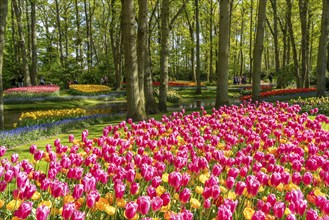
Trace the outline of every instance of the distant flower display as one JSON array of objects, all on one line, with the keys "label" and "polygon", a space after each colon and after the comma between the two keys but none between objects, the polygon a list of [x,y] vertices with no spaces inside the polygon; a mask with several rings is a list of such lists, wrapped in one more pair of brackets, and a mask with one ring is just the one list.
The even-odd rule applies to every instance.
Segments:
[{"label": "distant flower display", "polygon": [[55,85],[40,85],[36,86],[23,87],[15,88],[11,88],[4,91],[5,96],[38,96],[55,94],[59,92],[60,88],[59,86]]},{"label": "distant flower display", "polygon": [[[265,97],[276,96],[292,94],[301,93],[313,92],[316,91],[316,88],[300,88],[296,89],[286,89],[274,90],[265,92],[261,92],[260,95],[262,98]],[[247,100],[251,99],[251,95],[248,95],[241,97],[241,100]]]},{"label": "distant flower display", "polygon": [[101,85],[83,84],[72,84],[68,87],[72,90],[80,93],[84,93],[88,94],[88,93],[92,94],[99,93],[105,93],[110,91],[111,89],[111,88],[105,85]]}]

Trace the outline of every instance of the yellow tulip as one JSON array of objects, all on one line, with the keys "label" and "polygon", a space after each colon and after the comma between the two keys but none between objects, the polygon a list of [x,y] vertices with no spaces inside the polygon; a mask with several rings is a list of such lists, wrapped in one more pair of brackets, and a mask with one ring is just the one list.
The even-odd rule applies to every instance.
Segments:
[{"label": "yellow tulip", "polygon": [[12,200],[6,205],[6,209],[10,211],[14,211],[17,210],[20,206],[22,202],[23,201],[17,200]]},{"label": "yellow tulip", "polygon": [[201,205],[200,201],[194,198],[191,198],[190,201],[192,207],[196,209],[198,209]]},{"label": "yellow tulip", "polygon": [[246,207],[243,212],[243,214],[245,218],[245,219],[250,220],[252,217],[255,211],[251,208],[250,207]]}]

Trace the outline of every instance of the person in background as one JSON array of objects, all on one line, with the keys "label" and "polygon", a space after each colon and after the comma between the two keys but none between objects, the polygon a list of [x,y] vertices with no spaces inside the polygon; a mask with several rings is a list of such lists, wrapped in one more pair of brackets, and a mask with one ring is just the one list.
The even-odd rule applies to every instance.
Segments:
[{"label": "person in background", "polygon": [[24,77],[20,74],[18,77],[17,81],[18,83],[18,87],[23,87],[23,81]]},{"label": "person in background", "polygon": [[42,75],[40,78],[39,84],[41,85],[45,85],[46,83],[44,78],[43,77]]},{"label": "person in background", "polygon": [[11,83],[11,87],[14,88],[17,86],[16,83],[16,78],[14,77],[12,77],[10,81]]}]

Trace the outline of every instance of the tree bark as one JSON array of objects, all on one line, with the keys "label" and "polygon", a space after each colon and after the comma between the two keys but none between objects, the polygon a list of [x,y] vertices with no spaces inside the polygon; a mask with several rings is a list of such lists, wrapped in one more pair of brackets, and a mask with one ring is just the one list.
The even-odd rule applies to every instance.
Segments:
[{"label": "tree bark", "polygon": [[153,9],[149,20],[148,31],[148,35],[147,40],[148,38],[147,45],[147,49],[145,55],[145,79],[144,77],[145,85],[144,91],[145,95],[146,109],[147,114],[154,114],[159,113],[158,104],[157,104],[154,96],[152,76],[152,67],[151,52],[151,48],[150,46],[152,29],[151,24],[156,12],[158,6],[159,0],[157,0],[157,1]]},{"label": "tree bark", "polygon": [[209,21],[210,25],[209,35],[210,41],[210,54],[209,73],[207,78],[207,82],[210,83],[212,81],[213,77],[213,12],[214,10],[213,5],[213,1],[211,0],[210,3],[210,17]]},{"label": "tree bark", "polygon": [[275,59],[275,69],[277,74],[279,73],[280,69],[280,53],[279,49],[278,34],[278,23],[277,6],[277,0],[272,0],[270,1],[272,6],[274,19],[273,20],[273,35],[274,41]]},{"label": "tree bark", "polygon": [[19,38],[20,40],[19,44],[20,48],[22,63],[22,71],[24,78],[24,82],[25,86],[30,86],[31,84],[30,75],[29,70],[27,57],[25,44],[25,40],[24,36],[22,23],[21,18],[21,10],[19,6],[17,4],[17,0],[13,0],[13,4],[17,22]]},{"label": "tree bark", "polygon": [[86,33],[87,43],[86,41],[87,45],[87,61],[88,71],[89,71],[92,65],[92,61],[91,54],[92,54],[91,49],[90,34],[91,36],[90,29],[89,23],[90,25],[89,18],[88,9],[87,5],[87,1],[85,0],[84,1],[84,8],[86,24]]},{"label": "tree bark", "polygon": [[253,40],[253,7],[254,3],[253,2],[255,1],[251,0],[250,3],[250,26],[249,33],[250,31],[249,36],[249,63],[250,67],[249,72],[249,83],[251,83],[252,76],[253,64],[252,50]]},{"label": "tree bark", "polygon": [[145,120],[146,118],[145,106],[142,105],[139,87],[138,66],[137,55],[136,42],[135,23],[135,19],[134,4],[133,0],[122,0],[122,6],[123,28],[124,54],[125,60],[126,89],[127,95],[127,112],[126,119],[130,118],[136,121]]},{"label": "tree bark", "polygon": [[266,6],[267,0],[260,0],[259,2],[257,27],[255,43],[254,51],[253,56],[253,63],[252,84],[252,98],[253,102],[260,101],[260,92],[261,70],[262,58],[263,46],[265,29],[266,13]]},{"label": "tree bark", "polygon": [[162,112],[167,112],[167,103],[166,105],[167,100],[168,80],[168,67],[169,45],[169,0],[162,0],[161,11],[161,42],[160,63],[160,85],[159,90],[160,88],[159,101],[159,110]]},{"label": "tree bark", "polygon": [[309,72],[309,27],[308,22],[309,24],[308,17],[308,9],[309,11],[308,3],[309,5],[309,0],[299,0],[299,9],[300,13],[301,29],[302,36],[301,47],[302,56],[301,67],[301,74],[300,83],[301,87],[308,87],[307,83],[305,82],[308,82]]},{"label": "tree bark", "polygon": [[31,84],[33,85],[37,85],[37,45],[37,41],[36,22],[36,0],[30,0],[31,6],[31,31],[32,37],[31,35],[32,55],[32,60],[31,77]]},{"label": "tree bark", "polygon": [[[109,34],[110,32],[111,46],[113,59],[115,75],[115,90],[117,91],[121,90],[121,84],[122,72],[121,74],[122,69],[121,65],[122,61],[122,43],[123,45],[122,38],[122,16],[120,13],[119,18],[119,22],[120,26],[116,26],[116,23],[115,23],[117,15],[114,5],[115,4],[115,0],[111,0],[110,8],[112,13],[110,14],[112,15],[110,25]],[[117,32],[115,31],[118,30]]]},{"label": "tree bark", "polygon": [[200,30],[199,13],[199,0],[195,0],[195,13],[196,31],[196,84],[197,82],[196,89],[196,94],[201,94],[201,83],[200,79],[201,71],[200,54]]},{"label": "tree bark", "polygon": [[59,4],[58,0],[55,0],[56,10],[56,19],[57,23],[58,39],[60,40],[58,40],[60,56],[60,60],[62,67],[64,64],[64,57],[63,53],[62,38],[62,34],[60,18]]},{"label": "tree bark", "polygon": [[146,112],[144,88],[144,84],[145,64],[146,58],[145,54],[147,49],[148,33],[148,9],[147,0],[138,0],[139,11],[138,12],[138,29],[137,44],[137,48],[138,70],[138,83],[140,100],[139,104],[142,112]]},{"label": "tree bark", "polygon": [[292,5],[291,0],[286,0],[287,6],[287,19],[290,41],[293,53],[293,58],[295,73],[295,79],[297,88],[301,88],[302,86],[300,82],[300,76],[298,62],[298,58],[296,46],[293,30],[291,18],[292,9]]},{"label": "tree bark", "polygon": [[219,30],[220,30],[219,34],[218,49],[219,53],[218,56],[217,77],[216,101],[216,107],[229,104],[228,93],[228,83],[229,61],[229,57],[230,25],[230,0],[220,0],[220,13]]},{"label": "tree bark", "polygon": [[329,0],[323,0],[322,14],[321,27],[321,33],[319,41],[318,53],[317,62],[317,96],[320,97],[325,96],[326,86],[326,52],[328,37],[328,29],[329,17],[328,13],[329,9]]},{"label": "tree bark", "polygon": [[8,0],[1,0],[0,3],[0,129],[3,130],[4,128],[4,108],[3,89],[3,82],[2,78],[3,78],[2,74],[3,64],[3,58],[5,43],[6,20],[6,19],[8,11]]}]

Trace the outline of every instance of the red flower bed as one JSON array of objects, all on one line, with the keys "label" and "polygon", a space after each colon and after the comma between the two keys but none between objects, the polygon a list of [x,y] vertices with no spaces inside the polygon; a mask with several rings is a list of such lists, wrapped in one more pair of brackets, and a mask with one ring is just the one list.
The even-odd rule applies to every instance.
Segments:
[{"label": "red flower bed", "polygon": [[38,86],[31,86],[27,87],[11,88],[4,91],[5,94],[18,93],[49,93],[58,92],[60,89],[60,87],[56,85],[42,85]]},{"label": "red flower bed", "polygon": [[[304,93],[309,92],[316,91],[316,88],[299,88],[297,89],[288,89],[274,90],[265,92],[261,92],[260,95],[262,98],[267,97],[273,96],[284,95],[298,93]],[[247,100],[251,99],[251,95],[249,95],[241,97],[241,100]]]}]

